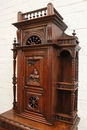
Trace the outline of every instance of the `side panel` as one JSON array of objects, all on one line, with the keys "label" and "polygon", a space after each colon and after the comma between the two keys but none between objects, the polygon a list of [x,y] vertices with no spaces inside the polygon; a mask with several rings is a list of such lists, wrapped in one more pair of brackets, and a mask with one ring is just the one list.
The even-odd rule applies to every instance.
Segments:
[{"label": "side panel", "polygon": [[23,100],[23,95],[22,92],[23,94],[23,89],[24,79],[23,75],[24,69],[23,71],[24,67],[24,62],[22,61],[24,61],[23,57],[24,58],[23,52],[20,50],[18,51],[18,55],[17,62],[18,60],[17,64],[18,68],[17,66],[17,113],[20,114],[23,110],[23,102],[22,104]]}]

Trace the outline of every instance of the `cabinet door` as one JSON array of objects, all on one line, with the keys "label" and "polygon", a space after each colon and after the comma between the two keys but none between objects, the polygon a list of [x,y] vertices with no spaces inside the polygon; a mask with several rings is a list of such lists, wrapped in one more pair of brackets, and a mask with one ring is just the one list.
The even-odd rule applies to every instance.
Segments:
[{"label": "cabinet door", "polygon": [[[22,67],[21,68],[21,75],[19,71],[18,73],[18,77],[22,77],[20,79],[18,78],[18,102],[19,108],[18,106],[19,112],[19,113],[23,113],[21,114],[26,116],[25,117],[32,119],[37,119],[41,121],[46,121],[50,122],[51,114],[50,116],[51,106],[51,71],[51,61],[49,55],[49,51],[51,50],[47,49],[39,50],[39,51],[35,49],[31,49],[33,50],[23,51],[17,56],[19,56],[18,60],[20,60],[20,65],[18,65],[18,68]],[[21,82],[20,80],[22,80],[22,84]]]}]

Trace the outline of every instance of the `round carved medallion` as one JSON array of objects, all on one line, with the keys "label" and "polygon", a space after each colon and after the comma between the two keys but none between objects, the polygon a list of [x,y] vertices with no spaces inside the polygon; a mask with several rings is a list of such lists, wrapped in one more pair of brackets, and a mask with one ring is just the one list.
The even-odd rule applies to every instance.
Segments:
[{"label": "round carved medallion", "polygon": [[38,104],[38,98],[37,97],[33,97],[33,96],[29,98],[29,107],[33,108],[37,108]]}]

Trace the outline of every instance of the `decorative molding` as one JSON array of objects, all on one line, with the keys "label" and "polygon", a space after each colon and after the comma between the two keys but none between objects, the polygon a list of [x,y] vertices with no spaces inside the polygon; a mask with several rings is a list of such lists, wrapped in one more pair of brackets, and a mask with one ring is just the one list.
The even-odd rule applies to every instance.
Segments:
[{"label": "decorative molding", "polygon": [[61,116],[56,116],[57,119],[70,122],[71,124],[73,120],[73,119]]},{"label": "decorative molding", "polygon": [[70,39],[58,39],[58,45],[63,45],[61,44],[66,45],[66,44],[71,45],[76,44],[75,40],[76,42],[75,38],[70,38],[72,39],[68,38]]},{"label": "decorative molding", "polygon": [[51,22],[48,26],[47,24],[47,40],[48,44],[50,42],[52,42],[52,26]]},{"label": "decorative molding", "polygon": [[5,118],[0,116],[0,127],[5,129],[8,130],[6,129],[11,130],[38,130],[32,127],[27,126],[21,123],[14,121],[10,119]]},{"label": "decorative molding", "polygon": [[61,115],[56,115],[56,119],[59,120],[73,124],[75,120],[76,118],[77,120],[77,115],[74,117],[65,116]]},{"label": "decorative molding", "polygon": [[[43,58],[45,53],[40,53],[42,54],[38,53],[40,54],[36,53],[35,54],[31,54],[31,56],[25,58],[29,61],[30,59],[30,62],[34,62],[35,60],[35,62]],[[28,61],[28,63],[29,63],[29,62]]]},{"label": "decorative molding", "polygon": [[68,83],[64,84],[63,82],[58,82],[57,85],[57,89],[72,89],[70,90],[75,89],[78,87],[78,83],[74,84],[70,83],[72,84]]}]

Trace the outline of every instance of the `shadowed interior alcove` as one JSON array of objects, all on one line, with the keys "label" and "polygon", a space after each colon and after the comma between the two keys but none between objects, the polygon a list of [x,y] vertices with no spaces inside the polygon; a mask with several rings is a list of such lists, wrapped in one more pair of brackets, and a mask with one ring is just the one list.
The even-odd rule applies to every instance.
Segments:
[{"label": "shadowed interior alcove", "polygon": [[59,57],[60,63],[60,68],[59,66],[60,70],[60,73],[59,78],[60,78],[59,82],[66,82],[71,83],[72,81],[72,58],[69,51],[68,50],[64,50],[62,51],[61,52]]}]

